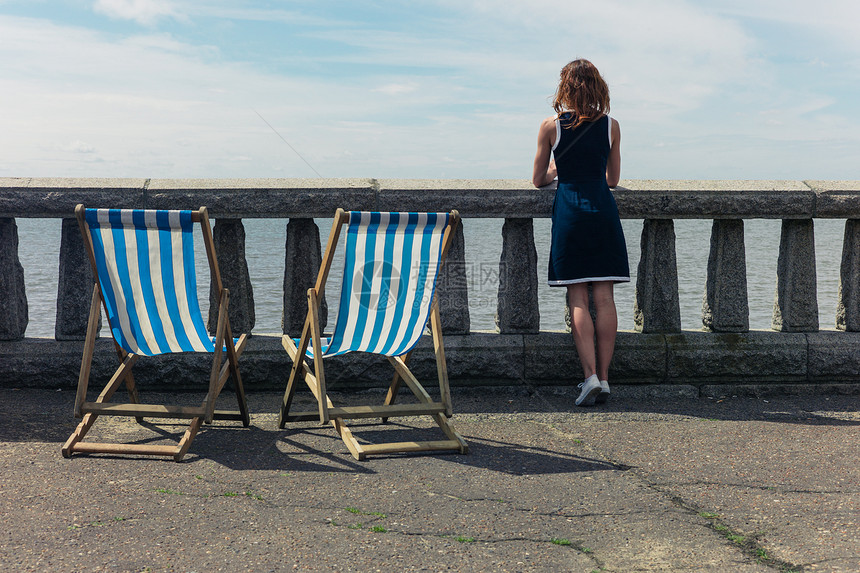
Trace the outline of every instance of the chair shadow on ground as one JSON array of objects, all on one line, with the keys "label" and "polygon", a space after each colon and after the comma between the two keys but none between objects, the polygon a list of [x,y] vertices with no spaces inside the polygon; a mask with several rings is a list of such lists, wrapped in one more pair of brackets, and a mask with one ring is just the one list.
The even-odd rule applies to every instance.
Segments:
[{"label": "chair shadow on ground", "polygon": [[[251,399],[262,403],[252,406],[252,422],[248,429],[227,421],[204,426],[185,460],[189,463],[209,459],[235,469],[263,469],[315,472],[375,473],[373,460],[390,458],[431,455],[446,462],[487,469],[512,475],[627,469],[602,461],[528,444],[497,440],[485,435],[464,435],[470,447],[470,454],[396,454],[370,457],[370,462],[357,462],[351,457],[333,428],[310,422],[292,425],[283,430],[276,429],[276,422],[253,414],[267,411],[263,406],[271,401],[266,394]],[[455,427],[458,417],[478,413],[537,413],[566,415],[568,422],[576,424],[579,416],[605,415],[612,419],[617,416],[675,416],[726,421],[763,421],[781,424],[816,425],[850,427],[860,426],[856,396],[828,396],[761,398],[739,397],[662,400],[655,398],[637,399],[621,394],[599,408],[579,409],[565,408],[559,389],[520,387],[512,390],[454,389]],[[39,442],[61,444],[79,421],[71,416],[72,394],[68,392],[5,390],[0,393],[0,442]],[[131,420],[122,428],[108,423],[103,428],[107,434],[140,432],[137,436],[138,443],[177,442],[185,426],[166,420],[147,419],[142,427]],[[403,440],[415,439],[416,428],[405,423],[380,425],[374,422],[351,424],[359,439],[371,442],[398,439],[397,432],[403,432]],[[422,428],[430,440],[439,438],[438,428]]]},{"label": "chair shadow on ground", "polygon": [[[377,473],[375,461],[421,457],[431,457],[445,462],[512,475],[532,475],[625,470],[629,468],[597,459],[528,444],[496,440],[481,436],[464,436],[470,448],[469,453],[464,455],[454,452],[397,453],[373,456],[362,462],[355,461],[331,426],[304,424],[291,429],[268,430],[253,426],[247,429],[230,429],[248,450],[244,452],[230,444],[233,440],[221,434],[224,429],[210,431],[211,443],[202,435],[198,437],[197,455],[236,469],[274,469],[301,472],[330,472]],[[439,428],[398,422],[382,424],[369,422],[350,425],[358,440],[368,442],[433,439],[439,435]]]},{"label": "chair shadow on ground", "polygon": [[626,471],[629,467],[579,455],[562,452],[531,445],[500,441],[476,436],[464,436],[470,447],[470,453],[466,455],[456,455],[446,456],[444,460],[455,464],[490,470],[515,476],[557,474],[602,471]]},{"label": "chair shadow on ground", "polygon": [[[464,436],[470,447],[469,454],[433,452],[379,455],[362,462],[355,461],[332,427],[305,423],[284,430],[262,427],[253,423],[247,428],[218,423],[203,427],[182,464],[193,464],[208,460],[234,470],[262,470],[322,473],[376,474],[380,468],[374,462],[400,458],[431,457],[437,460],[475,469],[484,469],[514,476],[606,471],[622,471],[629,468],[597,459],[524,443],[497,440],[482,436]],[[438,432],[438,428],[400,423],[377,424],[368,422],[351,426],[361,441],[393,440],[430,437]],[[137,430],[151,435],[131,441],[137,445],[178,440],[185,428],[181,423],[144,420]],[[112,458],[117,456],[98,454],[98,458]]]}]

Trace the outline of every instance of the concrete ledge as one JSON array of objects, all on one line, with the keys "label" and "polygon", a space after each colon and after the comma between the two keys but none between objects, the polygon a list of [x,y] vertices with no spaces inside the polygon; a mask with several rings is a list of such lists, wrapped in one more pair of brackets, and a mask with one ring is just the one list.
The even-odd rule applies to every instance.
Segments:
[{"label": "concrete ledge", "polygon": [[418,211],[448,211],[456,208],[463,217],[530,218],[550,217],[555,194],[554,185],[537,189],[527,180],[437,180],[379,179],[378,204],[380,209],[384,209]]},{"label": "concrete ledge", "polygon": [[809,380],[807,333],[782,333],[763,331],[752,331],[745,333],[724,333],[690,332],[666,335],[667,355],[667,381],[712,382],[744,379],[747,383],[801,381]]},{"label": "concrete ledge", "polygon": [[816,192],[816,206],[815,217],[850,218],[856,218],[860,212],[860,181],[834,181],[810,180],[805,183]]},{"label": "concrete ledge", "polygon": [[[524,380],[541,381],[544,383],[581,382],[581,368],[571,333],[559,332],[543,332],[535,335],[527,335],[523,336],[525,365]],[[613,381],[628,384],[647,384],[666,382],[666,345],[665,336],[660,334],[642,334],[630,332],[619,332],[616,344],[616,349],[610,369]]]},{"label": "concrete ledge", "polygon": [[816,333],[810,333],[806,335],[809,345],[808,354],[809,362],[808,371],[810,380],[821,381],[857,381],[860,370],[860,333],[854,332],[830,331],[823,331]]},{"label": "concrete ledge", "polygon": [[815,192],[801,181],[765,180],[625,180],[614,192],[621,216],[625,218],[645,218],[664,219],[687,218],[789,218],[813,218],[815,211]]},{"label": "concrete ledge", "polygon": [[113,178],[87,179],[55,178],[0,178],[0,213],[15,217],[74,217],[74,209],[77,204],[108,206],[116,208],[145,208],[145,179]]},{"label": "concrete ledge", "polygon": [[[839,384],[860,387],[860,333],[826,331],[815,333],[784,333],[765,331],[733,334],[684,331],[678,334],[657,334],[619,333],[612,370],[612,383],[629,386],[668,385],[688,388],[678,395],[687,395],[692,387],[717,395],[720,387],[750,386],[762,390],[802,385]],[[580,378],[580,369],[570,333],[543,332],[533,335],[504,335],[484,333],[445,337],[445,345],[449,377],[453,386],[570,384]],[[58,341],[30,338],[22,341],[0,342],[0,388],[71,388],[76,386],[83,346],[82,341]],[[136,380],[143,388],[205,388],[211,362],[207,355],[190,354],[140,359],[134,370]],[[284,389],[290,363],[277,335],[254,335],[240,361],[244,381],[249,391]],[[327,381],[332,389],[348,390],[387,386],[394,371],[383,357],[348,355],[326,360]],[[430,338],[425,336],[411,357],[411,367],[428,388],[436,386],[437,374]],[[103,384],[117,366],[111,340],[98,340],[91,379],[92,389]]]},{"label": "concrete ledge", "polygon": [[347,210],[374,210],[376,206],[376,194],[374,181],[368,179],[153,179],[147,187],[147,208],[160,209],[194,209],[205,204],[213,217],[246,218],[332,217],[338,207]]},{"label": "concrete ledge", "polygon": [[[339,179],[274,179],[0,178],[0,217],[70,217],[75,204],[136,208],[195,208],[206,204],[214,217],[252,218],[331,217],[337,207],[356,210],[423,210],[430,211],[458,209],[464,217],[549,218],[554,195],[553,185],[536,190],[528,180],[445,180],[343,178]],[[613,191],[623,218],[673,219],[690,218],[772,218],[776,219],[847,218],[854,217],[860,208],[860,181],[730,180],[625,180]]]}]

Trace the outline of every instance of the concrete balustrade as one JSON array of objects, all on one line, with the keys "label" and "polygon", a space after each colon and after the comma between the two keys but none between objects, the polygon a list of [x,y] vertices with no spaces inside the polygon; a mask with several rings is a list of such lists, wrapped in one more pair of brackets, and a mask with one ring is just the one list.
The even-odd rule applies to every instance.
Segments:
[{"label": "concrete balustrade", "polygon": [[28,307],[25,289],[24,272],[18,256],[18,239],[17,224],[13,218],[5,217],[0,217],[0,340],[15,340],[23,337],[28,321]]},{"label": "concrete balustrade", "polygon": [[[244,251],[244,218],[288,218],[283,299],[283,331],[297,337],[306,313],[305,292],[314,284],[321,260],[320,230],[312,218],[330,218],[336,209],[440,211],[458,209],[466,226],[472,218],[503,218],[496,334],[471,332],[465,260],[467,245],[460,227],[440,278],[439,294],[449,371],[454,383],[558,383],[578,378],[578,363],[570,334],[541,331],[536,282],[544,279],[537,268],[532,219],[550,217],[554,188],[535,189],[526,181],[501,180],[249,179],[231,180],[67,179],[0,178],[0,357],[0,384],[11,386],[72,386],[75,382],[93,281],[74,219],[69,218],[76,204],[129,208],[209,208],[223,282],[231,290],[230,315],[235,333],[254,329],[254,298]],[[644,219],[634,305],[635,332],[620,332],[612,372],[618,383],[674,383],[681,392],[701,392],[728,383],[763,385],[860,382],[860,181],[671,181],[626,181],[614,191],[622,218]],[[43,217],[62,219],[56,340],[23,338],[27,322],[26,286],[18,256],[17,217]],[[782,219],[772,331],[749,331],[743,220],[754,218]],[[702,332],[681,331],[674,219],[713,219],[706,283],[703,287]],[[819,331],[815,267],[814,222],[816,218],[846,218],[835,331]],[[243,359],[243,378],[250,387],[280,387],[287,360],[276,337],[254,335]],[[332,383],[361,386],[373,379],[391,378],[386,366],[367,358],[342,357],[340,367],[332,367]],[[435,372],[428,343],[421,343],[411,362],[432,378]],[[176,369],[161,370],[159,359],[137,376],[144,381],[176,378]],[[197,357],[187,356],[187,371],[199,369]],[[115,358],[109,351],[101,367],[109,371]]]},{"label": "concrete balustrade", "polygon": [[715,219],[712,227],[705,293],[703,301],[702,320],[705,330],[713,332],[747,332],[749,328],[749,311],[747,290],[746,265],[743,219]]},{"label": "concrete balustrade", "polygon": [[638,268],[634,302],[634,324],[637,332],[648,333],[660,333],[679,332],[681,327],[674,226],[673,220],[645,219],[641,239],[641,254]]}]

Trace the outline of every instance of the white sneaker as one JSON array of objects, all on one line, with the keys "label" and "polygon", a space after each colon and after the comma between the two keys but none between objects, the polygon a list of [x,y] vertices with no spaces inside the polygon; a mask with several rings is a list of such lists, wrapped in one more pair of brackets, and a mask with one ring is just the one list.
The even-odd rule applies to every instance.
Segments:
[{"label": "white sneaker", "polygon": [[595,404],[606,403],[610,396],[610,391],[608,381],[602,380],[600,382],[601,389],[595,399]]},{"label": "white sneaker", "polygon": [[592,375],[587,379],[576,387],[581,389],[580,394],[574,403],[578,406],[590,406],[594,405],[596,397],[601,391],[601,385],[597,375]]}]

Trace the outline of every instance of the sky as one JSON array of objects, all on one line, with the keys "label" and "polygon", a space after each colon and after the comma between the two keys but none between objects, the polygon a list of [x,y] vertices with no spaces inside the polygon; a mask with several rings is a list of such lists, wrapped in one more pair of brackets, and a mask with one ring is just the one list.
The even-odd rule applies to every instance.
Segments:
[{"label": "sky", "polygon": [[860,1],[728,0],[577,0],[277,1],[195,0],[0,0],[0,177],[115,177],[186,178],[322,177],[530,179],[539,122],[550,114],[559,71],[571,59],[587,57],[599,68],[611,89],[611,115],[620,122],[622,134],[622,186],[624,179],[860,179]]}]

